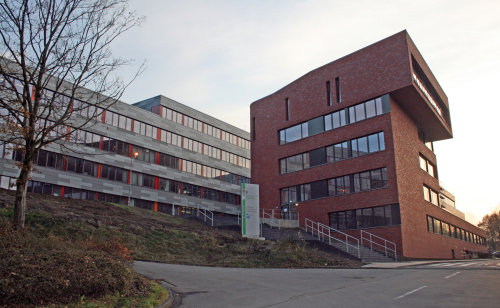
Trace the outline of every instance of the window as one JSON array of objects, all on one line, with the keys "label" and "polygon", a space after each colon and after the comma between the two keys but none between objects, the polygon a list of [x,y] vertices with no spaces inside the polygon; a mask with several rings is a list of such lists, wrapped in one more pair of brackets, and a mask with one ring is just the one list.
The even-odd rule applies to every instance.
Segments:
[{"label": "window", "polygon": [[329,114],[324,116],[324,131],[328,131],[332,129],[332,114]]},{"label": "window", "polygon": [[299,125],[288,128],[285,132],[286,142],[292,142],[298,140],[302,138],[301,127],[300,125]]},{"label": "window", "polygon": [[424,186],[423,187],[424,200],[431,202],[429,201],[431,201],[430,196],[430,189],[428,187]]},{"label": "window", "polygon": [[357,144],[358,156],[362,156],[363,155],[368,154],[368,144],[367,137],[362,137],[357,139]]},{"label": "window", "polygon": [[427,172],[427,173],[435,178],[437,178],[436,169],[432,163],[421,154],[419,156],[419,164],[421,169]]},{"label": "window", "polygon": [[441,225],[441,221],[437,219],[434,219],[433,222],[433,227],[434,233],[441,234],[442,234]]},{"label": "window", "polygon": [[431,194],[431,200],[432,204],[437,205],[435,206],[439,206],[438,194],[433,190],[432,189],[430,190]]},{"label": "window", "polygon": [[[256,139],[256,121],[255,117],[252,117],[252,141],[255,141]],[[284,138],[280,138],[280,144],[282,144],[281,142]],[[283,133],[285,132],[283,131],[282,131]],[[281,133],[280,136],[281,137]]]},{"label": "window", "polygon": [[286,121],[289,121],[290,119],[290,105],[289,100],[287,97],[285,100],[286,116]]},{"label": "window", "polygon": [[307,132],[308,132],[307,136],[310,136],[318,134],[325,131],[324,121],[324,117],[317,117],[307,122]]},{"label": "window", "polygon": [[365,103],[366,111],[366,118],[370,118],[375,116],[377,115],[376,110],[375,101],[373,100],[371,100]]},{"label": "window", "polygon": [[[387,168],[381,168],[365,172],[341,176],[332,179],[322,180],[310,183],[300,185],[301,189],[306,185],[310,185],[310,199],[316,199],[331,196],[341,195],[355,193],[372,189],[384,188],[388,186],[387,175]],[[282,195],[290,189],[295,189],[295,185],[294,187],[281,188]],[[287,171],[289,167],[287,161],[286,165]],[[285,168],[285,166],[281,164],[280,168]],[[308,199],[300,199],[303,201]]]},{"label": "window", "polygon": [[337,101],[337,103],[340,103],[341,101],[341,96],[340,85],[340,81],[339,77],[336,77],[335,80],[336,91],[337,97],[336,95]]},{"label": "window", "polygon": [[[327,163],[326,154],[325,148],[318,148],[320,149],[316,149],[309,152],[307,156],[309,157],[309,163],[311,167],[321,165]],[[307,167],[305,166],[304,166],[305,168]]]},{"label": "window", "polygon": [[318,181],[311,183],[310,182],[311,188],[311,199],[317,199],[325,197],[329,196],[328,195],[328,190],[327,181],[323,180],[322,181]]},{"label": "window", "polygon": [[427,216],[427,228],[429,232],[434,232],[433,229],[433,218],[429,216]]},{"label": "window", "polygon": [[327,101],[327,106],[331,106],[332,104],[331,92],[330,81],[327,81],[326,84]]},{"label": "window", "polygon": [[332,119],[333,129],[337,128],[341,126],[340,117],[340,112],[334,112],[336,113],[332,113]]},{"label": "window", "polygon": [[370,172],[362,172],[361,174],[360,172],[361,190],[362,191],[370,190],[371,189],[371,185]]},{"label": "window", "polygon": [[[279,136],[280,144],[285,144],[291,142],[333,129],[350,124],[381,114],[390,112],[390,106],[387,95],[361,103],[351,107],[342,109],[333,113],[322,116],[279,131]],[[290,120],[290,107],[288,97],[285,100],[286,121]],[[302,126],[301,134],[289,134],[293,130],[297,132],[299,126]]]},{"label": "window", "polygon": [[[364,106],[365,108],[365,104],[359,104],[355,106],[356,123],[357,122],[363,120],[366,118],[365,111]],[[349,120],[352,122],[352,119]]]},{"label": "window", "polygon": [[427,166],[427,163],[425,158],[421,156],[419,156],[419,164],[421,169],[425,171],[428,171],[426,170]]},{"label": "window", "polygon": [[374,134],[369,136],[368,137],[369,153],[371,153],[378,152],[380,149],[378,139],[378,134]]}]

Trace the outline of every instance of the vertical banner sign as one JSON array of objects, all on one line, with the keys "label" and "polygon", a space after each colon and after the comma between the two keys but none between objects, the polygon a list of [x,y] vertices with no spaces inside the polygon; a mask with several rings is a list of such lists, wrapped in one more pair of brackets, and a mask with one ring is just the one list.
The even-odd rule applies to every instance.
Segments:
[{"label": "vertical banner sign", "polygon": [[242,236],[247,237],[256,238],[260,237],[260,233],[259,202],[259,185],[253,184],[242,183],[241,186],[242,191],[241,195],[242,217]]}]

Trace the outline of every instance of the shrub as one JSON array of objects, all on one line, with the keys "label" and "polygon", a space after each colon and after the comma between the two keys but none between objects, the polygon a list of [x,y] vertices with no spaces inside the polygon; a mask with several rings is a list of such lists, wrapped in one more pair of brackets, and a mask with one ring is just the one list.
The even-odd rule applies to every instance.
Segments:
[{"label": "shrub", "polygon": [[95,298],[107,294],[113,294],[118,293],[122,296],[128,296],[139,295],[147,293],[149,287],[146,281],[135,274],[129,267],[127,263],[130,258],[128,250],[114,240],[108,242],[87,240],[79,242],[73,242],[51,234],[47,236],[38,236],[28,228],[20,232],[13,230],[10,224],[3,221],[0,225],[0,305],[21,305],[62,304],[76,301],[82,297]]}]

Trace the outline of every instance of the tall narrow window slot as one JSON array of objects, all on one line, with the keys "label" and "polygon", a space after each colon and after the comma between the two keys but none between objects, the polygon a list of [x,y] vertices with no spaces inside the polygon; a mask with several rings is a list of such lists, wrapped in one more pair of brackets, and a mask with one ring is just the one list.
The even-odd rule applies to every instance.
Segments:
[{"label": "tall narrow window slot", "polygon": [[252,125],[251,129],[252,135],[252,141],[255,141],[256,139],[256,134],[255,129],[256,131],[256,127],[255,123],[256,123],[255,117],[252,117],[252,121],[251,125]]},{"label": "tall narrow window slot", "polygon": [[336,91],[337,97],[336,95],[337,101],[337,103],[340,103],[341,101],[341,94],[340,85],[340,81],[339,77],[336,77],[335,80]]},{"label": "tall narrow window slot", "polygon": [[330,82],[331,81],[327,81],[326,83],[327,99],[327,105],[329,106],[333,105],[332,104],[331,89]]},{"label": "tall narrow window slot", "polygon": [[289,98],[286,98],[285,100],[286,116],[286,121],[289,121],[290,119],[290,107]]}]

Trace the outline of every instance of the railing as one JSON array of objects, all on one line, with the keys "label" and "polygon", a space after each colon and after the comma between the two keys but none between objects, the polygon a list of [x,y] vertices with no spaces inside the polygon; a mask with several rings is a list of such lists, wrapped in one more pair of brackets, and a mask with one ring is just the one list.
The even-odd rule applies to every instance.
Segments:
[{"label": "railing", "polygon": [[319,240],[326,242],[332,247],[332,242],[337,242],[345,246],[345,251],[349,253],[356,252],[359,259],[360,257],[360,252],[359,239],[350,235],[325,225],[318,222],[315,222],[305,217],[305,228],[306,232],[309,232],[314,235],[317,235]]},{"label": "railing", "polygon": [[361,245],[368,247],[372,250],[376,250],[377,251],[382,252],[387,256],[392,256],[396,262],[397,261],[397,257],[396,244],[381,237],[368,232],[361,229]]},{"label": "railing", "polygon": [[262,218],[268,220],[267,223],[272,227],[278,227],[280,230],[281,225],[281,221],[275,217],[275,213],[273,208],[272,210],[266,209],[262,209]]},{"label": "railing", "polygon": [[204,222],[207,222],[207,218],[211,223],[212,228],[214,225],[214,223],[213,212],[207,209],[198,208],[198,213],[202,215]]}]

